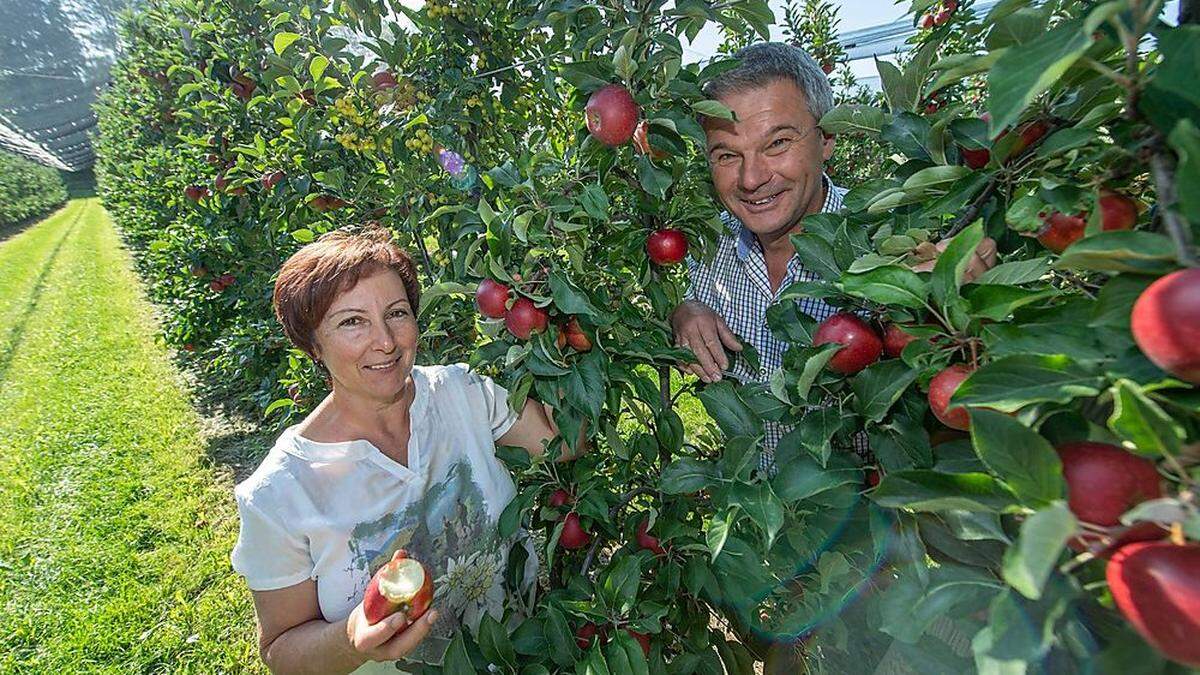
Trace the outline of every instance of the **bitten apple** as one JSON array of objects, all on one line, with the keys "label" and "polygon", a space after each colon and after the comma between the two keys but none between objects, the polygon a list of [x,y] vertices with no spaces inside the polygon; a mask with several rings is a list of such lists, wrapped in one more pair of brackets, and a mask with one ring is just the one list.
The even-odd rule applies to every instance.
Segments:
[{"label": "bitten apple", "polygon": [[590,96],[585,108],[585,115],[587,127],[592,136],[605,145],[615,147],[628,142],[633,135],[639,117],[639,108],[629,91],[623,86],[616,84],[609,84],[597,90]]},{"label": "bitten apple", "polygon": [[883,342],[872,328],[864,321],[852,313],[838,313],[828,318],[819,325],[814,335],[813,346],[835,343],[843,345],[828,362],[829,369],[842,374],[852,374],[860,371],[878,359],[883,349]]},{"label": "bitten apple", "polygon": [[424,614],[431,604],[433,596],[432,578],[421,563],[407,556],[407,552],[402,549],[396,552],[391,560],[377,571],[367,586],[363,601],[364,615],[369,624],[375,624],[398,611],[403,611],[409,624]]},{"label": "bitten apple", "polygon": [[1194,384],[1200,384],[1200,269],[1191,268],[1173,272],[1155,281],[1136,300],[1131,315],[1131,329],[1137,345],[1150,361],[1173,376]]},{"label": "bitten apple", "polygon": [[931,409],[937,419],[951,429],[965,430],[969,429],[969,415],[967,409],[961,406],[950,407],[949,401],[961,383],[971,375],[973,369],[963,364],[956,364],[946,368],[932,378],[929,385],[928,401]]}]

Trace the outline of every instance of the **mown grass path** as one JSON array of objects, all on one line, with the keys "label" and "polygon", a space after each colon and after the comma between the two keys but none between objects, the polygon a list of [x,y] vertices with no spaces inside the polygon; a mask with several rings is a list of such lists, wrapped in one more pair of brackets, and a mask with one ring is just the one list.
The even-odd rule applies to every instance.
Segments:
[{"label": "mown grass path", "polygon": [[252,609],[247,591],[230,568],[228,556],[238,528],[229,472],[212,461],[197,416],[163,346],[156,344],[152,312],[111,223],[97,200],[75,200],[46,220],[0,243],[0,672],[39,673],[207,673],[261,671],[254,646]]}]

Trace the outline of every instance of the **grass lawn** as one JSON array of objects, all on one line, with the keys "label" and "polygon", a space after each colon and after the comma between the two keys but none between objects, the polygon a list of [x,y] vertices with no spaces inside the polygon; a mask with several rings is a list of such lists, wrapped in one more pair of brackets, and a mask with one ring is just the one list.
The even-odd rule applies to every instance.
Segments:
[{"label": "grass lawn", "polygon": [[257,660],[249,595],[227,558],[237,532],[231,472],[218,460],[224,451],[201,431],[201,423],[164,348],[155,342],[151,309],[109,219],[96,200],[74,200],[55,215],[0,243],[0,476],[0,672],[39,673],[202,673],[263,671]]}]

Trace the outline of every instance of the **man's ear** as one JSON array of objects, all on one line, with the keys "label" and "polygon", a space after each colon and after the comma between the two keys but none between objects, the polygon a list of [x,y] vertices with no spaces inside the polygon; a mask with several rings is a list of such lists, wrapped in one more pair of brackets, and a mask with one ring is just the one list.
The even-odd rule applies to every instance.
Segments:
[{"label": "man's ear", "polygon": [[822,131],[822,156],[824,161],[828,161],[832,155],[835,147],[836,135],[823,133]]}]

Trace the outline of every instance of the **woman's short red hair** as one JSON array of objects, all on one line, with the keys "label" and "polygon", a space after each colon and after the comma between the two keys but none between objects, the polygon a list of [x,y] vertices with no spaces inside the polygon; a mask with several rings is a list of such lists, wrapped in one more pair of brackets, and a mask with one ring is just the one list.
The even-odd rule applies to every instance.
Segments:
[{"label": "woman's short red hair", "polygon": [[414,315],[419,311],[420,289],[415,266],[410,256],[394,243],[390,231],[378,226],[369,226],[363,229],[344,229],[326,233],[291,256],[281,267],[274,287],[273,302],[276,315],[287,336],[296,347],[315,358],[315,330],[338,295],[350,289],[361,279],[382,270],[391,270],[400,277]]}]

